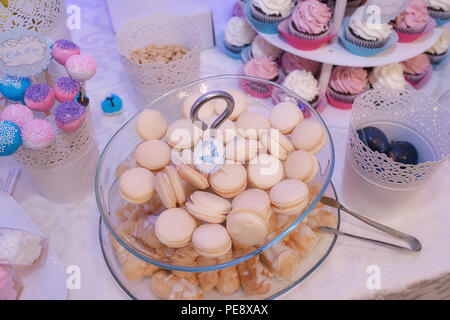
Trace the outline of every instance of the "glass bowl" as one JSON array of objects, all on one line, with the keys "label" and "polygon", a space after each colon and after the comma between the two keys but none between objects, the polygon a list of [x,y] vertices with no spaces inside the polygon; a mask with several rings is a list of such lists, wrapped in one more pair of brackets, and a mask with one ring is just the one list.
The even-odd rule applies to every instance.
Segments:
[{"label": "glass bowl", "polygon": [[[317,204],[330,183],[335,163],[335,157],[333,143],[328,128],[318,113],[304,100],[292,91],[273,82],[251,77],[232,75],[221,75],[198,80],[167,93],[154,101],[147,107],[160,111],[165,117],[169,124],[183,117],[182,110],[182,102],[184,98],[193,93],[205,93],[218,90],[239,90],[246,95],[250,112],[258,112],[268,117],[273,105],[272,98],[258,98],[259,94],[252,95],[249,87],[259,91],[268,89],[271,93],[274,89],[281,90],[288,97],[296,102],[310,114],[309,118],[321,124],[326,131],[326,142],[320,152],[316,154],[319,165],[319,169],[314,179],[308,183],[310,194],[309,203],[305,210],[294,215],[286,216],[275,231],[271,233],[262,244],[233,252],[228,259],[216,260],[208,265],[191,265],[190,263],[174,262],[169,254],[160,254],[151,247],[144,245],[133,236],[128,236],[118,230],[118,214],[128,205],[119,194],[118,181],[116,171],[127,162],[136,147],[141,141],[134,128],[135,119],[139,112],[130,119],[114,134],[105,147],[100,157],[97,169],[95,183],[95,189],[97,205],[105,225],[114,238],[126,249],[139,258],[149,263],[165,269],[180,271],[195,272],[217,270],[237,264],[253,257],[274,245],[294,229],[309,213]],[[153,214],[157,215],[161,210]]]}]

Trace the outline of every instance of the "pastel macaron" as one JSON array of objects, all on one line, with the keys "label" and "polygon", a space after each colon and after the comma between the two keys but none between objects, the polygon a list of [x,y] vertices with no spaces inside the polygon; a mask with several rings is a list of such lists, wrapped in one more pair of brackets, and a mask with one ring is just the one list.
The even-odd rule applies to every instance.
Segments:
[{"label": "pastel macaron", "polygon": [[189,196],[191,201],[186,203],[186,208],[189,213],[195,217],[203,221],[211,223],[221,223],[225,221],[227,215],[231,210],[231,205],[230,201],[212,193],[208,192],[200,191],[196,191]]},{"label": "pastel macaron", "polygon": [[169,164],[171,160],[171,149],[165,142],[158,140],[147,140],[137,145],[135,152],[135,157],[137,165],[145,168],[152,171],[157,171],[163,168]]},{"label": "pastel macaron", "polygon": [[232,239],[239,244],[246,246],[251,246],[261,244],[266,238],[269,232],[269,223],[265,216],[260,212],[251,208],[239,208],[231,211],[231,213],[227,216],[226,227]]},{"label": "pastel macaron", "polygon": [[253,139],[257,140],[270,126],[270,124],[266,117],[260,113],[256,112],[245,112],[239,116],[236,122],[237,132],[240,136],[244,138]]},{"label": "pastel macaron", "polygon": [[186,197],[182,181],[178,174],[174,166],[168,165],[170,166],[165,167],[164,171],[161,171],[156,174],[155,185],[155,189],[161,200],[161,201],[166,208],[174,208],[178,205],[183,205],[186,201]]},{"label": "pastel macaron", "polygon": [[34,119],[25,123],[21,130],[22,138],[23,145],[28,148],[35,150],[41,150],[47,148],[55,139],[55,135],[54,130],[52,126],[48,121],[40,119]]},{"label": "pastel macaron", "polygon": [[218,117],[215,115],[202,120],[207,124],[208,128],[207,130],[203,131],[202,139],[205,140],[213,136],[221,141],[225,144],[233,140],[237,134],[235,125],[232,121],[228,119],[223,122],[218,129],[210,129],[213,123]]},{"label": "pastel macaron", "polygon": [[[234,103],[234,108],[229,118],[230,120],[234,121],[242,114],[248,110],[248,102],[245,94],[238,90],[226,90],[226,92],[230,94],[233,98],[235,105]],[[225,100],[221,99],[215,99],[214,102],[214,108],[217,115],[218,115],[222,114],[225,110],[226,106],[226,104]]]},{"label": "pastel macaron", "polygon": [[166,118],[159,111],[152,109],[145,109],[138,114],[135,121],[135,129],[140,138],[144,140],[158,140],[164,136],[168,128],[168,124]]},{"label": "pastel macaron", "polygon": [[64,39],[59,39],[61,40],[57,40],[53,43],[52,50],[52,55],[55,60],[59,63],[63,65],[65,65],[67,59],[74,55],[79,55],[80,53],[80,49],[76,44],[71,41]]},{"label": "pastel macaron", "polygon": [[218,170],[209,175],[209,183],[214,192],[219,195],[225,198],[232,198],[241,192],[246,189],[247,183],[247,173],[245,167],[241,164],[236,163],[234,164],[225,164]]},{"label": "pastel macaron", "polygon": [[16,124],[19,128],[23,128],[26,122],[27,122],[33,119],[33,114],[31,110],[24,105],[20,104],[12,104],[7,106],[6,106],[4,110],[1,112],[0,116],[0,120],[10,121]]},{"label": "pastel macaron", "polygon": [[264,150],[268,152],[273,156],[280,160],[284,161],[289,156],[287,155],[295,149],[289,138],[282,133],[278,130],[273,128],[269,128],[260,138],[261,146]]},{"label": "pastel macaron", "polygon": [[196,250],[201,256],[209,258],[217,258],[223,256],[231,250],[232,243],[229,235],[225,227],[219,224],[203,224],[198,227],[194,232],[192,238],[192,242]]},{"label": "pastel macaron", "polygon": [[316,154],[322,149],[326,142],[326,134],[325,130],[321,124],[313,120],[307,119],[295,127],[292,133],[290,138],[292,143],[297,150],[304,150]]},{"label": "pastel macaron", "polygon": [[247,189],[239,194],[233,199],[232,204],[232,209],[234,210],[243,208],[247,208],[255,210],[260,213],[261,213],[263,217],[269,217],[270,215],[271,202],[267,192],[263,190],[259,189]]},{"label": "pastel macaron", "polygon": [[300,180],[306,183],[312,180],[316,175],[318,171],[319,167],[318,162],[316,158],[312,153],[302,150],[298,150],[289,154],[284,164],[284,170],[287,178]]},{"label": "pastel macaron", "polygon": [[87,109],[77,102],[73,101],[67,101],[59,104],[56,108],[54,115],[55,122],[58,127],[65,132],[73,132],[79,129],[82,125],[86,117],[87,113]]},{"label": "pastel macaron", "polygon": [[193,124],[190,120],[186,119],[179,119],[171,124],[168,128],[166,134],[166,140],[169,145],[176,150],[189,149],[200,141],[202,134],[202,130],[198,127]]},{"label": "pastel macaron", "polygon": [[202,190],[206,189],[209,187],[208,176],[205,174],[196,169],[195,166],[183,163],[181,163],[176,166],[176,169],[180,177],[190,185]]},{"label": "pastel macaron", "polygon": [[251,160],[258,154],[259,148],[259,144],[257,140],[249,139],[245,139],[237,135],[233,140],[226,144],[225,149],[225,158],[228,160],[241,163],[245,163]]},{"label": "pastel macaron", "polygon": [[282,180],[284,176],[284,172],[283,165],[280,160],[275,157],[271,155],[265,154],[260,154],[250,162],[247,168],[248,178],[249,185],[260,189],[267,190],[271,188],[276,184]]},{"label": "pastel macaron", "polygon": [[55,102],[55,94],[53,89],[46,84],[33,84],[27,88],[25,92],[24,101],[27,107],[35,111],[42,112],[48,112],[53,106]]},{"label": "pastel macaron", "polygon": [[146,169],[142,168],[130,168],[123,173],[120,177],[119,186],[119,191],[121,195],[127,202],[135,204],[143,204],[149,201],[153,197],[155,190],[155,178],[153,173]]},{"label": "pastel macaron", "polygon": [[304,118],[302,112],[297,105],[291,102],[281,102],[276,105],[272,108],[269,118],[270,124],[273,128],[278,129],[281,133],[286,134],[290,133],[298,124],[302,122]]},{"label": "pastel macaron", "polygon": [[298,214],[302,212],[307,205],[309,200],[309,191],[307,186],[304,182],[294,179],[287,179],[280,182],[273,187],[270,191],[269,195],[271,200],[273,212],[279,214],[288,216]]},{"label": "pastel macaron", "polygon": [[[190,120],[191,119],[190,114],[193,105],[196,101],[196,100],[202,96],[202,94],[200,93],[194,93],[184,98],[182,105],[182,113],[184,118]],[[214,109],[214,100],[212,100],[202,105],[198,113],[198,119],[203,120],[214,115],[215,114]]]},{"label": "pastel macaron", "polygon": [[80,83],[76,80],[66,77],[60,77],[55,83],[53,88],[54,90],[56,99],[60,102],[65,102],[70,100],[74,100],[77,96],[79,92],[80,88]]},{"label": "pastel macaron", "polygon": [[197,226],[197,222],[186,210],[179,208],[171,208],[164,211],[159,215],[155,224],[155,233],[157,237],[162,243],[171,248],[179,248],[188,245]]}]

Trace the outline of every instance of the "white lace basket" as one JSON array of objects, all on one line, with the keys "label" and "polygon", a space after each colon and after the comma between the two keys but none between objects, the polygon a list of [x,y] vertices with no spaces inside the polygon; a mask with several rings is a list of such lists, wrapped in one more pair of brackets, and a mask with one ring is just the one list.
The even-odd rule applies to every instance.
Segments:
[{"label": "white lace basket", "polygon": [[[169,15],[165,13],[155,13],[148,17],[130,20],[123,29],[118,32],[115,37],[115,41],[117,49],[120,55],[122,64],[136,90],[138,97],[144,105],[152,100],[153,98],[181,85],[196,80],[199,76],[200,69],[201,35],[200,31],[193,21],[187,17]],[[143,65],[134,62],[129,59],[131,52],[135,49],[144,47],[150,44],[161,45],[183,45],[191,50],[179,60],[169,63],[154,63]]]},{"label": "white lace basket", "polygon": [[93,136],[90,115],[89,112],[85,121],[81,128],[73,133],[65,133],[55,128],[56,135],[56,139],[50,146],[43,150],[33,150],[22,146],[14,155],[17,161],[31,178],[37,189],[48,199],[56,203],[70,203],[79,202],[89,195],[93,193],[94,180],[96,167],[99,156],[98,146],[95,137]]}]

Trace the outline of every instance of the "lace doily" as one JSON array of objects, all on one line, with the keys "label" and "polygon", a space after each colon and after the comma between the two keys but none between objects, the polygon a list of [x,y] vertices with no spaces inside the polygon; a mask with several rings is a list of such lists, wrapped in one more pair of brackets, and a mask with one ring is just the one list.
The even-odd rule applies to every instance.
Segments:
[{"label": "lace doily", "polygon": [[65,9],[65,5],[64,0],[10,0],[7,7],[0,3],[0,30],[1,32],[15,28],[20,27],[34,30],[45,36],[50,36],[55,28],[59,28],[61,25],[61,21],[64,25]]},{"label": "lace doily", "polygon": [[[448,137],[449,127],[449,110],[439,104],[429,97],[417,91],[379,89],[369,91],[359,96],[355,101],[353,105],[347,145],[347,150],[352,166],[357,172],[368,180],[381,186],[396,189],[407,189],[416,187],[425,182],[448,156],[450,147],[450,142]],[[434,160],[414,165],[407,165],[395,162],[386,155],[375,152],[366,147],[358,137],[356,130],[375,122],[388,122],[402,125],[412,130],[422,137],[432,149]]]},{"label": "lace doily", "polygon": [[[189,17],[174,16],[163,13],[156,13],[152,15],[153,16],[130,20],[124,28],[116,34],[115,39],[116,46],[120,54],[121,61],[135,87],[142,91],[155,89],[158,90],[167,86],[178,85],[192,81],[198,77],[200,69],[201,35],[199,29]],[[170,63],[153,63],[145,65],[141,65],[133,62],[128,58],[134,49],[145,47],[150,44],[163,45],[183,45],[191,50],[180,59]]]}]

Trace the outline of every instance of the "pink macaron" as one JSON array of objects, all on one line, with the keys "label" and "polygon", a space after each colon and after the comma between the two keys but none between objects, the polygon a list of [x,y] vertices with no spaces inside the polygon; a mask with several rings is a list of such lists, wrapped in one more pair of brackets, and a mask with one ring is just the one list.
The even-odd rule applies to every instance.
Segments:
[{"label": "pink macaron", "polygon": [[68,73],[72,78],[82,81],[85,81],[90,79],[95,75],[97,67],[97,63],[95,59],[87,55],[83,54],[81,55],[75,55],[70,57],[66,62],[65,66]]},{"label": "pink macaron", "polygon": [[80,83],[76,80],[66,77],[62,77],[58,79],[54,85],[54,90],[56,98],[59,102],[65,102],[70,100],[74,100],[78,94],[80,89]]},{"label": "pink macaron", "polygon": [[76,102],[72,101],[66,101],[66,102],[59,104],[56,109],[54,115],[55,122],[58,127],[65,132],[73,132],[80,128],[84,121],[86,116],[86,108],[80,104]]},{"label": "pink macaron", "polygon": [[42,112],[48,112],[53,106],[55,102],[55,94],[53,89],[46,84],[34,84],[26,89],[24,99],[26,106],[35,111]]},{"label": "pink macaron", "polygon": [[11,104],[6,107],[3,111],[0,116],[0,120],[5,120],[10,121],[14,123],[22,129],[25,123],[33,119],[33,114],[31,110],[24,105],[20,104]]},{"label": "pink macaron", "polygon": [[48,121],[40,119],[34,119],[27,122],[23,127],[21,131],[23,144],[25,147],[36,150],[40,150],[44,149],[50,145],[54,141],[55,137],[54,131],[52,125]]},{"label": "pink macaron", "polygon": [[68,40],[64,39],[56,40],[53,44],[52,51],[52,55],[55,60],[59,63],[63,65],[65,65],[66,61],[72,56],[81,54],[80,53],[80,48],[74,43]]}]

